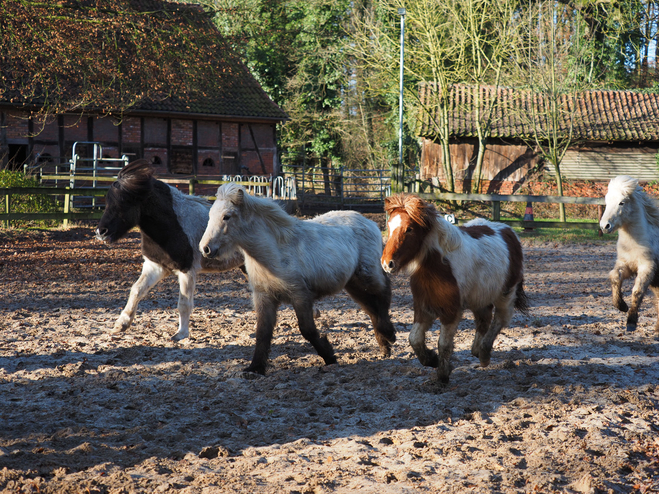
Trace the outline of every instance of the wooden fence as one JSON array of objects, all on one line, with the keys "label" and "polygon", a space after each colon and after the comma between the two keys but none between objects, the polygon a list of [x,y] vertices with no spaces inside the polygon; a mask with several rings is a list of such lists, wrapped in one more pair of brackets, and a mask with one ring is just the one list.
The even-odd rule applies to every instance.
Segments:
[{"label": "wooden fence", "polygon": [[[83,212],[70,210],[70,198],[75,195],[82,196],[105,196],[108,189],[40,187],[31,188],[0,188],[0,196],[5,195],[5,213],[0,213],[0,219],[7,228],[12,220],[52,220],[63,221],[65,225],[71,220],[89,220],[98,219],[102,216],[103,210]],[[491,220],[504,222],[513,226],[527,228],[577,228],[599,230],[599,224],[593,221],[587,222],[527,221],[520,220],[500,219],[500,208],[501,202],[555,203],[596,205],[601,208],[605,203],[604,198],[597,198],[561,196],[511,195],[483,194],[439,193],[418,193],[420,197],[429,200],[477,201],[491,204]],[[64,196],[64,207],[62,212],[44,213],[21,213],[11,212],[11,195],[29,195],[31,194],[44,194]],[[220,185],[228,182],[220,180],[200,180],[192,179],[162,179],[165,183],[176,184],[187,184],[189,193],[194,194],[196,184]],[[94,180],[111,182],[117,179],[113,177],[95,177]],[[259,185],[252,182],[235,182],[246,187],[254,187]],[[63,180],[63,176],[44,176],[43,179],[56,179]],[[84,179],[76,176],[76,181]],[[83,180],[93,180],[90,176]],[[466,222],[458,219],[458,224]],[[209,195],[209,199],[215,198]]]},{"label": "wooden fence", "polygon": [[[72,220],[94,220],[102,218],[103,210],[98,207],[91,211],[71,211],[71,198],[75,196],[93,197],[105,197],[108,188],[92,188],[48,187],[12,187],[10,188],[0,188],[0,196],[4,196],[4,213],[0,213],[0,220],[6,228],[10,227],[12,221],[50,220],[62,221],[65,227]],[[63,211],[55,212],[24,213],[11,211],[11,197],[17,195],[53,195],[63,197]],[[159,179],[170,184],[178,184],[187,185],[189,194],[194,194],[196,184],[220,185],[230,182],[225,180],[199,180],[191,177],[190,179]],[[76,176],[74,180],[82,182],[115,182],[117,177],[104,176],[90,177]],[[69,180],[69,175],[43,175],[41,180]],[[267,187],[254,182],[244,182],[238,181],[234,183],[250,188]],[[203,196],[213,200],[215,196]]]},{"label": "wooden fence", "polygon": [[[574,228],[599,230],[599,223],[594,221],[586,222],[529,221],[501,219],[500,214],[500,208],[501,202],[514,202],[579,204],[596,205],[600,211],[599,215],[601,218],[601,207],[605,205],[605,198],[599,198],[564,196],[509,195],[483,194],[439,193],[419,193],[418,196],[428,200],[445,200],[491,202],[492,211],[491,220],[504,222],[512,226],[528,228]],[[460,219],[457,223],[464,223]]]}]

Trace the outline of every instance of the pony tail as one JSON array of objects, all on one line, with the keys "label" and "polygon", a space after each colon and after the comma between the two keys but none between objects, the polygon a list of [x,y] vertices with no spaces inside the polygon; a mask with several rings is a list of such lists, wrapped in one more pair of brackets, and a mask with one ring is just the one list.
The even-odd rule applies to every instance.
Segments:
[{"label": "pony tail", "polygon": [[528,298],[524,290],[523,285],[523,281],[517,285],[517,289],[515,302],[514,306],[518,311],[527,316],[529,315],[529,308],[530,310]]}]

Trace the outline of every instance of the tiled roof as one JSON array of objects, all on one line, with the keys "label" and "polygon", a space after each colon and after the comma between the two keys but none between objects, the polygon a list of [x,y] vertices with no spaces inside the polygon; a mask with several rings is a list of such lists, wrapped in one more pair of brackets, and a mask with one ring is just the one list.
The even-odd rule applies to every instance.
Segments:
[{"label": "tiled roof", "polygon": [[[659,141],[659,94],[645,94],[629,91],[586,91],[573,95],[565,95],[560,98],[561,117],[559,127],[564,136],[568,134],[570,122],[573,127],[573,140],[620,141]],[[530,91],[504,87],[455,85],[451,89],[449,114],[450,136],[455,137],[476,137],[476,91],[480,90],[481,115],[496,100],[498,104],[492,121],[491,136],[501,138],[518,138],[533,137],[535,125],[545,133],[548,128],[541,117],[533,115],[542,115],[543,99]],[[419,86],[421,102],[432,109],[437,97],[433,84],[424,83]],[[421,118],[420,137],[434,138],[432,119],[425,113]]]},{"label": "tiled roof", "polygon": [[289,118],[268,96],[240,59],[228,46],[208,14],[200,6],[149,0],[0,0],[0,24],[12,37],[13,43],[5,43],[8,38],[0,38],[0,44],[4,44],[0,54],[0,103],[21,106],[49,106],[59,110],[118,112],[153,112],[205,114],[215,116],[281,120]]}]

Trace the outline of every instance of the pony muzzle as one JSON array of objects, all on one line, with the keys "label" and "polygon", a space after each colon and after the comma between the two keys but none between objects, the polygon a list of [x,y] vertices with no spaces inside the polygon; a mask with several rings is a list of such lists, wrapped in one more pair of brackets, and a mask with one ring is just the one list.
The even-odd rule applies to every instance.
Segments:
[{"label": "pony muzzle", "polygon": [[213,249],[207,244],[208,245],[200,246],[201,254],[206,258],[215,258],[217,255],[218,250],[217,248]]},{"label": "pony muzzle", "polygon": [[397,267],[395,261],[392,259],[388,261],[382,259],[382,262],[381,262],[383,270],[388,273],[392,273],[396,271]]}]

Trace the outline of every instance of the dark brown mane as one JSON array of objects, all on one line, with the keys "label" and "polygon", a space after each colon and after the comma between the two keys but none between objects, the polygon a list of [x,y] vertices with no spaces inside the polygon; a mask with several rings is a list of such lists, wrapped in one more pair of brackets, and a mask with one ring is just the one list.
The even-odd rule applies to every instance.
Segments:
[{"label": "dark brown mane", "polygon": [[389,216],[394,211],[398,209],[403,209],[408,215],[413,222],[418,224],[424,228],[430,228],[436,216],[436,210],[433,205],[414,195],[404,194],[397,194],[387,198],[385,202],[385,211]]},{"label": "dark brown mane", "polygon": [[154,174],[154,170],[150,163],[144,159],[140,159],[131,163],[125,167],[119,172],[117,181],[116,183],[122,190],[131,194],[139,194],[149,189],[150,183]]}]

